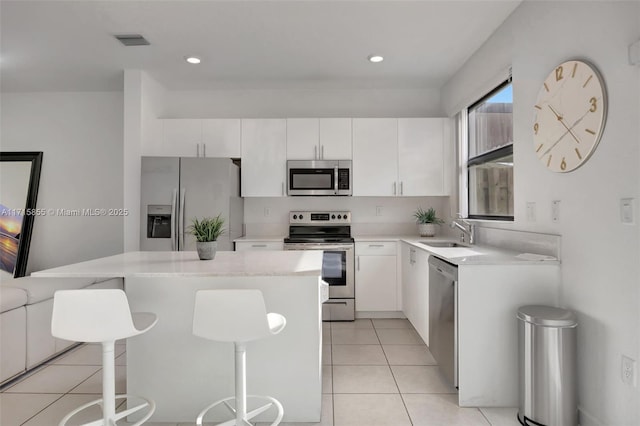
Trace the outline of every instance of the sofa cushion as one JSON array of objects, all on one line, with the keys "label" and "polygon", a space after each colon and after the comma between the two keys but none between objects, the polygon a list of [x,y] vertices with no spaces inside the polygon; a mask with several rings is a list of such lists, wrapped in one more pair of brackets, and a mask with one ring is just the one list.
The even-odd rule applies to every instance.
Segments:
[{"label": "sofa cushion", "polygon": [[56,290],[80,289],[86,287],[96,282],[97,278],[60,278],[34,277],[28,276],[1,283],[3,287],[12,287],[22,289],[27,293],[27,305],[34,304],[52,298]]},{"label": "sofa cushion", "polygon": [[26,305],[28,298],[27,293],[24,289],[4,286],[0,288],[0,313],[1,313]]}]

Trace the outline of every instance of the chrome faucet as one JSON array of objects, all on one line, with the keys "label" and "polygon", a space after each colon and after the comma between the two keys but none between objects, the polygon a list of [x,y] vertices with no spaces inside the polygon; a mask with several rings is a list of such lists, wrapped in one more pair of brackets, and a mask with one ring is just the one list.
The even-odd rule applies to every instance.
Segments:
[{"label": "chrome faucet", "polygon": [[461,238],[461,242],[465,242],[465,235],[468,235],[468,244],[474,244],[475,240],[475,227],[476,226],[464,219],[460,213],[457,213],[458,218],[453,220],[450,225],[451,228],[456,228],[462,231]]}]

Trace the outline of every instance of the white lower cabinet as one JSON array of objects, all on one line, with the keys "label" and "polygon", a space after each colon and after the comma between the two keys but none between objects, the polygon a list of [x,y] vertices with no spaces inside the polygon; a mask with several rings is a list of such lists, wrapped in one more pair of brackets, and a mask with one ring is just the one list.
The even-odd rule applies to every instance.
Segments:
[{"label": "white lower cabinet", "polygon": [[398,311],[397,290],[397,242],[386,242],[356,242],[355,246],[356,264],[355,282],[356,294],[356,311]]},{"label": "white lower cabinet", "polygon": [[425,251],[403,242],[401,251],[402,277],[402,305],[404,314],[411,323],[425,343],[429,345],[429,268],[428,263],[429,253]]},{"label": "white lower cabinet", "polygon": [[254,250],[283,250],[283,240],[279,240],[267,241],[262,240],[250,241],[235,241],[235,251]]}]

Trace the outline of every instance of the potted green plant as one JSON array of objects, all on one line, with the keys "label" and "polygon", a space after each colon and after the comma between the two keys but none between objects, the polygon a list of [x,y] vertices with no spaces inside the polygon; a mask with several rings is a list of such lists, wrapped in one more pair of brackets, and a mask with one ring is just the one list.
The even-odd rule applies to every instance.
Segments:
[{"label": "potted green plant", "polygon": [[197,239],[196,246],[199,257],[202,260],[210,260],[214,258],[217,250],[217,238],[225,231],[224,226],[225,219],[219,214],[215,217],[206,217],[199,220],[196,218],[192,219],[192,225],[188,226],[188,231]]},{"label": "potted green plant", "polygon": [[436,212],[434,208],[430,208],[426,211],[420,207],[415,211],[414,216],[417,220],[420,236],[429,237],[434,237],[436,229],[435,226],[444,223],[444,220],[437,217]]}]

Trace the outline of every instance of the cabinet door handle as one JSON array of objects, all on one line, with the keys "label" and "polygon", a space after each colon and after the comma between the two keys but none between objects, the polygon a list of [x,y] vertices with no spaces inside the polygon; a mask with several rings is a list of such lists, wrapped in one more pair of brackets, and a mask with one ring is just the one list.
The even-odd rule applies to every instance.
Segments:
[{"label": "cabinet door handle", "polygon": [[251,248],[252,247],[257,247],[255,248],[262,247],[267,247],[267,245],[265,244],[252,244]]},{"label": "cabinet door handle", "polygon": [[314,159],[319,159],[318,154],[318,147],[316,146],[314,146]]},{"label": "cabinet door handle", "polygon": [[206,145],[207,144],[203,143],[203,157],[206,157]]},{"label": "cabinet door handle", "polygon": [[403,195],[403,183],[401,180],[400,185],[400,195]]},{"label": "cabinet door handle", "polygon": [[396,185],[397,185],[395,181],[393,184],[393,195],[396,195]]},{"label": "cabinet door handle", "polygon": [[200,157],[200,145],[199,143],[195,144],[197,145],[197,157]]},{"label": "cabinet door handle", "polygon": [[369,247],[384,247],[384,245],[382,244],[369,244]]},{"label": "cabinet door handle", "polygon": [[285,194],[285,185],[283,181],[281,185],[282,192],[282,196],[286,195]]},{"label": "cabinet door handle", "polygon": [[320,159],[324,159],[324,147],[325,146],[321,145],[320,150]]},{"label": "cabinet door handle", "polygon": [[360,256],[357,256],[357,269],[359,272],[360,268]]}]

